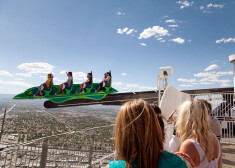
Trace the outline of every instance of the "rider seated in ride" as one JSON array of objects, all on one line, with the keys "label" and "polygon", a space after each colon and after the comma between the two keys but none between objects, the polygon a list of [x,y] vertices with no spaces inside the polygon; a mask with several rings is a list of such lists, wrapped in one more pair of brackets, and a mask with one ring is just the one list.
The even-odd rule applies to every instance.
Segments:
[{"label": "rider seated in ride", "polygon": [[85,88],[91,88],[92,84],[92,73],[87,73],[87,81],[81,84],[80,83],[80,88],[79,92],[84,93],[85,93]]},{"label": "rider seated in ride", "polygon": [[108,72],[104,74],[104,78],[103,79],[99,84],[98,91],[97,89],[98,93],[100,91],[105,91],[105,87],[110,87],[111,80],[111,76],[110,72]]},{"label": "rider seated in ride", "polygon": [[38,92],[40,96],[44,96],[43,95],[42,91],[45,90],[49,91],[52,83],[52,74],[48,74],[47,81],[39,86],[38,88]]},{"label": "rider seated in ride", "polygon": [[60,85],[59,86],[60,90],[62,93],[63,95],[64,93],[64,89],[71,89],[73,84],[73,79],[72,72],[68,72],[67,74],[68,78],[68,80],[64,83]]}]

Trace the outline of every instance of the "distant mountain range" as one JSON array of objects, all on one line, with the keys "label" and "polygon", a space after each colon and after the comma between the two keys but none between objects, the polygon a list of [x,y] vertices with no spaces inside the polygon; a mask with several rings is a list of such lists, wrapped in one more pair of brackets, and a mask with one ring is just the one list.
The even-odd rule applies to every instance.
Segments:
[{"label": "distant mountain range", "polygon": [[15,95],[16,94],[0,94],[0,99],[12,99]]}]

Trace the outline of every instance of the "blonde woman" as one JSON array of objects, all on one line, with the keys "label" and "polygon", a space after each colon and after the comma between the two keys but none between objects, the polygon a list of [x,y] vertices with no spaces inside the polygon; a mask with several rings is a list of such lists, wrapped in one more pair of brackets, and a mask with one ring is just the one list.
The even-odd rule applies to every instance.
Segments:
[{"label": "blonde woman", "polygon": [[158,118],[153,109],[148,103],[143,100],[134,100],[125,103],[121,108],[118,114],[116,119],[115,132],[115,147],[118,157],[119,161],[113,161],[109,163],[106,168],[155,168],[170,167],[185,168],[187,167],[183,159],[179,156],[168,152],[163,150],[163,141],[164,139],[161,127]]},{"label": "blonde woman", "polygon": [[208,114],[208,110],[206,105],[202,101],[198,100],[189,100],[184,102],[179,109],[176,124],[176,134],[180,137],[181,141],[179,152],[185,153],[189,155],[193,161],[195,165],[199,168],[213,168],[222,167],[221,154],[221,147],[219,142],[215,135],[211,133],[210,124],[210,118]]}]

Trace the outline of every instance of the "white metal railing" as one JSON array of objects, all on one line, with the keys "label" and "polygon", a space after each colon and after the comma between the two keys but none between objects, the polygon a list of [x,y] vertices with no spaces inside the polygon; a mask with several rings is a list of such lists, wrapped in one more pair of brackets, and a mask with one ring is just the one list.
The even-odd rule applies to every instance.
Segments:
[{"label": "white metal railing", "polygon": [[104,133],[107,136],[108,131],[104,129],[110,129],[110,135],[107,137],[111,138],[112,135],[113,125],[108,125],[99,127],[91,128],[70,132],[45,137],[25,143],[21,144],[14,145],[10,145],[1,151],[0,152],[0,167],[59,167],[63,168],[70,167],[84,168],[89,167],[101,167],[107,165],[105,161],[109,159],[113,160],[115,156],[113,143],[109,143],[109,139],[104,139]]},{"label": "white metal railing", "polygon": [[211,116],[214,118],[218,119],[220,121],[222,128],[222,133],[221,142],[231,143],[235,143],[235,115],[234,98],[234,94],[232,93],[209,93],[207,94],[192,94],[191,97],[196,99],[200,99],[207,100],[212,106],[212,112]]}]

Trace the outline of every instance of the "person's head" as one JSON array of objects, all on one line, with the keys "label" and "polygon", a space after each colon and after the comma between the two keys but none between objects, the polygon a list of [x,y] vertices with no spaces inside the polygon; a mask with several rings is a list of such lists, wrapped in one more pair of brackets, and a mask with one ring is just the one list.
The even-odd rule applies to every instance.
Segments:
[{"label": "person's head", "polygon": [[158,120],[162,130],[163,137],[165,140],[165,133],[164,120],[163,122],[164,117],[162,116],[161,109],[155,104],[150,104],[156,114],[158,118]]},{"label": "person's head", "polygon": [[104,77],[107,77],[107,73],[106,74],[105,72]]},{"label": "person's head", "polygon": [[52,74],[48,74],[48,78],[52,78]]},{"label": "person's head", "polygon": [[198,100],[203,102],[201,103],[204,103],[206,106],[207,107],[209,116],[210,116],[212,111],[212,107],[211,103],[207,102],[209,101],[204,100]]},{"label": "person's head", "polygon": [[106,76],[111,76],[110,72],[105,73],[108,75]]},{"label": "person's head", "polygon": [[92,74],[91,73],[87,73],[87,78],[93,77],[92,76]]},{"label": "person's head", "polygon": [[181,141],[182,142],[183,142],[188,139],[193,138],[201,145],[206,144],[206,154],[207,158],[210,158],[212,154],[213,150],[211,134],[210,125],[210,118],[208,114],[208,109],[207,107],[202,101],[194,99],[192,99],[185,102],[179,107],[177,119],[176,124],[176,132],[179,137],[180,137]]},{"label": "person's head", "polygon": [[125,160],[126,164],[127,164],[127,168],[131,167],[131,163],[135,160],[137,160],[137,167],[158,167],[158,161],[159,155],[163,150],[163,139],[162,130],[159,123],[157,116],[154,111],[148,103],[144,100],[138,99],[139,100],[134,100],[126,102],[121,108],[118,114],[116,119],[115,132],[115,146],[119,159]]},{"label": "person's head", "polygon": [[68,72],[67,74],[68,76],[72,76],[72,72]]}]

